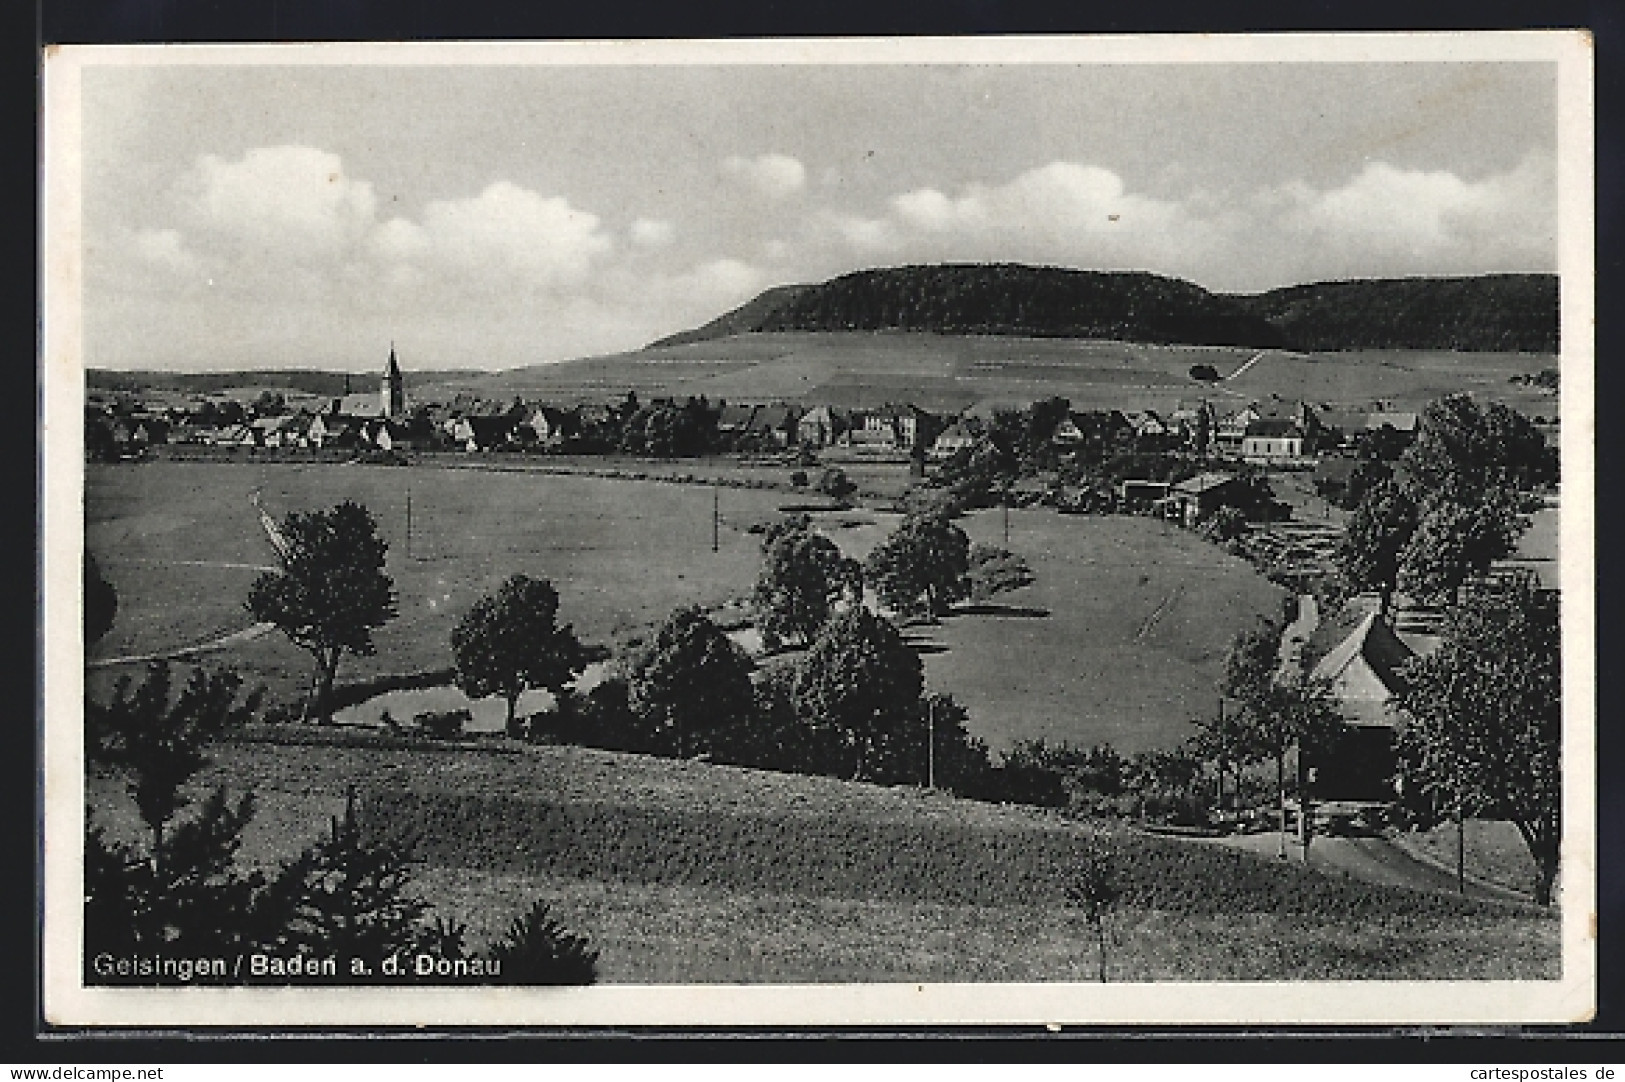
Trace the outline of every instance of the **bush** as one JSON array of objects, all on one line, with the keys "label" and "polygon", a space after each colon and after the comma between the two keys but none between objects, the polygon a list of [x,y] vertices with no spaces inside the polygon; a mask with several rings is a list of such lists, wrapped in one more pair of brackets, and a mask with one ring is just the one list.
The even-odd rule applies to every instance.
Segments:
[{"label": "bush", "polygon": [[595,983],[598,954],[586,938],[572,934],[551,917],[545,901],[537,900],[525,915],[514,920],[506,934],[491,947],[488,957],[501,968],[496,982],[507,985],[585,985]]},{"label": "bush", "polygon": [[416,715],[414,720],[424,730],[437,739],[454,739],[462,734],[464,727],[472,718],[471,712],[465,708],[451,711],[426,712]]},{"label": "bush", "polygon": [[806,471],[801,469],[797,469],[790,474],[790,483],[797,488],[805,488],[809,483],[809,477]]},{"label": "bush", "polygon": [[819,491],[837,500],[844,500],[856,492],[857,488],[856,484],[850,480],[843,470],[833,467],[824,470],[817,485]]}]

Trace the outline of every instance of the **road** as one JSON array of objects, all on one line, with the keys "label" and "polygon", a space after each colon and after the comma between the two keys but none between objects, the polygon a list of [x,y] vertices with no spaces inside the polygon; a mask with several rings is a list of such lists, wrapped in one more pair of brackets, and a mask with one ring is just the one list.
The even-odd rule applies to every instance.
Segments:
[{"label": "road", "polygon": [[[1454,870],[1416,857],[1396,843],[1381,837],[1327,837],[1314,838],[1310,847],[1310,865],[1325,871],[1339,872],[1364,881],[1427,891],[1456,893],[1457,885]],[[1275,859],[1279,845],[1277,833],[1269,833],[1201,840],[1252,852]],[[1484,900],[1530,902],[1528,897],[1507,888],[1469,879],[1467,886],[1467,896]],[[1301,851],[1294,838],[1289,838],[1287,850],[1289,860],[1301,861]]]}]

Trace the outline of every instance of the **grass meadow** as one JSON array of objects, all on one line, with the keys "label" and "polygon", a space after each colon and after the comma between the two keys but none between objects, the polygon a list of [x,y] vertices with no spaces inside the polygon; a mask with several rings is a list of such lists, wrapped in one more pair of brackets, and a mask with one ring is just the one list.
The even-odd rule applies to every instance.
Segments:
[{"label": "grass meadow", "polygon": [[[1443,979],[1555,978],[1559,922],[1533,909],[1355,882],[1341,876],[1212,846],[1075,823],[1041,810],[976,804],[938,794],[570,748],[313,746],[234,741],[218,744],[196,791],[215,784],[257,790],[260,810],[238,859],[272,867],[318,836],[354,784],[371,828],[417,843],[417,887],[438,913],[467,923],[470,942],[488,941],[540,896],[568,927],[588,933],[602,952],[602,979],[621,982],[1030,981],[1095,979],[1094,941],[1063,893],[1081,845],[1095,841],[1116,855],[1125,901],[1110,917],[1109,977],[1114,980]],[[140,837],[133,808],[117,776],[96,775],[90,785],[91,818],[121,838]]]},{"label": "grass meadow", "polygon": [[1130,342],[888,332],[790,333],[747,335],[450,380],[424,390],[442,398],[462,390],[503,400],[517,394],[568,401],[618,399],[633,387],[641,394],[701,395],[739,401],[783,401],[861,407],[908,401],[929,409],[955,411],[985,399],[1022,405],[1052,394],[1071,398],[1075,408],[1170,408],[1184,399],[1304,398],[1317,402],[1363,405],[1381,398],[1401,409],[1416,408],[1445,392],[1469,390],[1483,398],[1505,401],[1530,414],[1556,414],[1556,399],[1507,382],[1509,376],[1558,366],[1553,355],[1391,350],[1306,354],[1272,351],[1239,378],[1208,389],[1188,378],[1192,364],[1211,364],[1224,376],[1236,371],[1259,351],[1232,347],[1166,346]]},{"label": "grass meadow", "polygon": [[[377,633],[377,655],[343,660],[340,681],[450,666],[450,631],[476,599],[516,571],[552,579],[561,593],[561,614],[587,641],[614,644],[640,634],[680,604],[716,605],[748,596],[759,567],[759,541],[747,528],[800,501],[789,492],[721,487],[719,550],[711,552],[711,487],[514,471],[458,468],[159,461],[87,468],[87,543],[120,594],[114,629],[92,650],[91,661],[145,654],[205,641],[251,623],[243,601],[258,568],[275,560],[247,495],[257,488],[272,515],[330,507],[346,497],[368,505],[390,543],[389,568],[398,586],[400,615]],[[1280,593],[1241,561],[1178,529],[1147,519],[1069,516],[1034,508],[1010,512],[1010,546],[1032,562],[1035,585],[907,633],[924,657],[929,685],[957,696],[972,712],[972,729],[996,748],[1036,736],[1088,744],[1107,740],[1127,752],[1174,743],[1189,732],[1189,717],[1210,709],[1225,650],[1236,628],[1280,611]],[[208,655],[286,702],[304,693],[311,667],[308,656],[274,632]],[[850,555],[861,558],[893,528],[895,515],[861,510],[822,517],[830,534]],[[984,510],[962,520],[973,540],[1003,543],[1002,513]],[[92,669],[88,693],[101,697],[126,665]],[[408,556],[405,515],[408,488],[412,499],[412,544]]]}]

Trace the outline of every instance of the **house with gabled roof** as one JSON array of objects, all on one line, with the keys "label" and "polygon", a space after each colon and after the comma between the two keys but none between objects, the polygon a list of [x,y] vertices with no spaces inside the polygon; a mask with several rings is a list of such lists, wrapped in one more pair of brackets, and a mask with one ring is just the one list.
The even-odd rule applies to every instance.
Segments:
[{"label": "house with gabled roof", "polygon": [[469,452],[489,451],[505,446],[511,441],[515,424],[507,415],[492,416],[467,416],[457,419],[453,424],[451,433],[454,441],[459,448]]},{"label": "house with gabled roof", "polygon": [[949,458],[961,451],[974,446],[980,438],[969,419],[961,418],[948,425],[933,442],[928,452],[931,457],[937,459]]},{"label": "house with gabled roof", "polygon": [[795,441],[803,446],[820,448],[835,445],[850,428],[850,419],[846,412],[823,404],[810,408],[798,418],[795,424]]},{"label": "house with gabled roof", "polygon": [[1305,456],[1306,431],[1295,419],[1282,418],[1260,418],[1250,422],[1244,431],[1241,452],[1242,458],[1249,462],[1265,464],[1303,461]]},{"label": "house with gabled roof", "polygon": [[1179,522],[1187,527],[1193,527],[1214,513],[1232,493],[1239,480],[1236,474],[1220,471],[1208,471],[1180,481],[1169,486],[1164,496],[1157,501],[1154,510],[1162,516]]},{"label": "house with gabled roof", "polygon": [[1401,722],[1395,704],[1406,688],[1404,668],[1415,655],[1383,618],[1377,598],[1364,596],[1354,598],[1316,628],[1305,648],[1305,661],[1311,663],[1310,680],[1326,688],[1348,728],[1333,753],[1314,763],[1314,796],[1321,801],[1391,801],[1396,794],[1393,781],[1397,768],[1397,735]]},{"label": "house with gabled roof", "polygon": [[579,416],[576,412],[548,405],[539,405],[527,411],[521,426],[529,429],[538,445],[545,447],[557,447],[580,433],[581,427]]},{"label": "house with gabled roof", "polygon": [[791,406],[780,404],[763,406],[754,411],[745,429],[745,435],[753,441],[783,447],[790,444],[796,433],[797,410]]}]

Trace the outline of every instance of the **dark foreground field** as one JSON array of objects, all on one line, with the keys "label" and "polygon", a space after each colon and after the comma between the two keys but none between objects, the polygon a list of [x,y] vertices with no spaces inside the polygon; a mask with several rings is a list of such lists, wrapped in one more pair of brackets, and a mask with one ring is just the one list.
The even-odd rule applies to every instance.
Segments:
[{"label": "dark foreground field", "polygon": [[[438,913],[466,921],[474,943],[491,937],[540,895],[568,926],[588,933],[602,952],[601,976],[612,982],[1026,981],[1094,979],[1096,948],[1081,915],[1064,900],[1082,846],[1096,837],[1114,852],[1125,904],[1109,918],[1108,972],[1111,980],[1448,979],[1556,978],[1559,922],[1530,908],[1378,886],[1217,847],[1145,836],[1123,827],[1092,827],[1033,810],[982,805],[934,794],[575,749],[498,745],[485,748],[321,747],[238,742],[218,745],[201,783],[256,789],[262,802],[240,859],[274,865],[318,835],[354,784],[372,829],[415,838],[422,860],[416,883]],[[90,784],[91,818],[132,839],[140,829],[118,779],[99,775]]]}]

